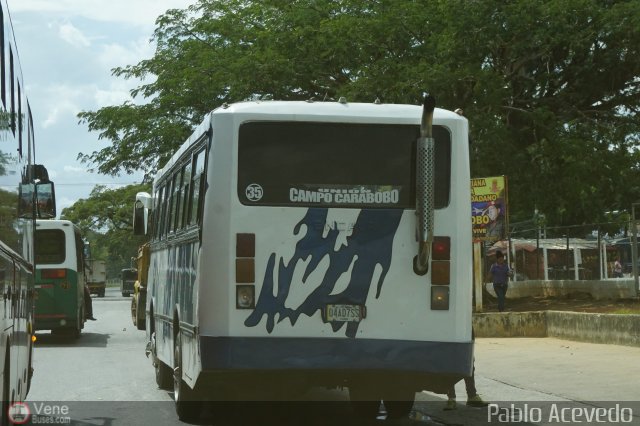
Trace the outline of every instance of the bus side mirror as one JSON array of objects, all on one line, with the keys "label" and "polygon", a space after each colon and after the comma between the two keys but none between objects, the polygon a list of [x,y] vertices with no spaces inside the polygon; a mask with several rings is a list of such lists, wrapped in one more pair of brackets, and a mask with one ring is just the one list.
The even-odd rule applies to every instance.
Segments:
[{"label": "bus side mirror", "polygon": [[56,217],[55,187],[53,182],[48,181],[48,182],[35,183],[37,210],[37,218],[42,219],[51,219]]},{"label": "bus side mirror", "polygon": [[33,218],[34,214],[34,210],[35,204],[34,205],[35,195],[35,185],[30,183],[20,183],[19,186],[18,212],[18,216],[22,218]]},{"label": "bus side mirror", "polygon": [[134,235],[147,235],[146,224],[146,212],[144,208],[140,202],[136,202],[134,206],[133,217],[133,231]]},{"label": "bus side mirror", "polygon": [[151,196],[147,193],[141,192],[136,195],[136,200],[134,204],[133,217],[133,231],[134,235],[148,235],[149,231],[149,212],[151,208],[152,201]]},{"label": "bus side mirror", "polygon": [[42,165],[34,164],[26,166],[19,189],[18,216],[24,218],[51,219],[56,217],[56,208],[54,183],[50,181],[47,169]]}]

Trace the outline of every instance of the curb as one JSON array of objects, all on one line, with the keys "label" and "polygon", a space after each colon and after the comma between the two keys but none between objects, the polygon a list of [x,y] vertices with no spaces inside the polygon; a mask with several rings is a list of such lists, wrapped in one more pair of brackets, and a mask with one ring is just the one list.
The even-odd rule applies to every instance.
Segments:
[{"label": "curb", "polygon": [[622,345],[640,347],[640,315],[632,314],[609,314],[556,311],[536,311],[534,312],[479,313],[473,314],[473,324],[476,337],[549,337],[593,343]]}]

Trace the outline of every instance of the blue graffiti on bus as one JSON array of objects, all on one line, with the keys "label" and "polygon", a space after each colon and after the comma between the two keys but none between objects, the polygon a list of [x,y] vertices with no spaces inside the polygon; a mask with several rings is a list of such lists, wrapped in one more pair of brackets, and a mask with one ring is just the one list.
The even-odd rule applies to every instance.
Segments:
[{"label": "blue graffiti on bus", "polygon": [[[307,232],[297,243],[295,253],[287,263],[280,257],[278,268],[277,294],[274,295],[274,272],[277,254],[272,253],[269,259],[260,293],[254,310],[244,323],[249,327],[257,326],[263,316],[267,316],[266,330],[271,333],[275,325],[275,318],[278,314],[278,323],[288,318],[293,326],[301,314],[311,316],[329,304],[347,303],[357,305],[364,305],[369,293],[376,266],[380,265],[382,269],[376,288],[376,299],[380,296],[383,283],[391,263],[393,240],[399,225],[403,210],[363,209],[358,216],[351,235],[347,237],[347,244],[335,250],[336,240],[340,232],[335,225],[328,230],[327,236],[323,237],[324,227],[327,219],[328,209],[310,208],[305,216],[294,228],[294,235],[299,235],[304,224]],[[329,256],[329,266],[321,282],[296,309],[284,306],[291,288],[293,274],[298,262],[310,259],[303,276],[303,284],[325,256]],[[346,324],[346,336],[355,337],[359,322],[331,322],[333,331],[337,332]],[[347,287],[341,293],[333,294],[337,281],[354,263]]]}]

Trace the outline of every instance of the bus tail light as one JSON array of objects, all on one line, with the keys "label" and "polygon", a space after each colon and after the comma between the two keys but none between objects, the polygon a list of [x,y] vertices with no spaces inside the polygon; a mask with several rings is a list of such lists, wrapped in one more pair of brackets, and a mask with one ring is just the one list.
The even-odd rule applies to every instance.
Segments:
[{"label": "bus tail light", "polygon": [[450,237],[434,237],[434,240],[432,244],[432,260],[450,260]]},{"label": "bus tail light", "polygon": [[450,261],[432,261],[431,268],[432,273],[431,277],[431,281],[432,285],[450,285]]},{"label": "bus tail light", "polygon": [[66,277],[66,269],[42,269],[41,272],[41,278],[44,279],[61,279]]},{"label": "bus tail light", "polygon": [[236,284],[243,284],[236,286],[236,309],[253,309],[255,306],[255,288],[253,284],[255,283],[255,234],[245,233],[236,234],[236,259],[235,264],[236,268]]},{"label": "bus tail light", "polygon": [[236,235],[236,258],[251,258],[255,257],[255,234],[242,233]]},{"label": "bus tail light", "polygon": [[450,277],[451,255],[451,241],[450,237],[439,236],[434,238],[432,245],[431,280],[431,310],[449,310],[449,293]]},{"label": "bus tail light", "polygon": [[252,285],[237,285],[236,288],[236,309],[253,309],[255,306],[255,287]]},{"label": "bus tail light", "polygon": [[431,286],[431,310],[449,310],[449,286]]},{"label": "bus tail light", "polygon": [[236,260],[236,283],[255,283],[255,265],[254,258],[241,258]]}]

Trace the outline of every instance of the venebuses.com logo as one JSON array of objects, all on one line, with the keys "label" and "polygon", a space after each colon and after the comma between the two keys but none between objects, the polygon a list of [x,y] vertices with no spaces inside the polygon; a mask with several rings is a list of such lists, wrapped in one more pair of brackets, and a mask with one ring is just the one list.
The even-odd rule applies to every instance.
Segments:
[{"label": "venebuses.com logo", "polygon": [[8,420],[13,424],[18,425],[30,423],[31,424],[70,424],[71,420],[69,413],[69,407],[66,405],[58,404],[36,403],[32,403],[33,407],[24,402],[17,402],[9,405],[7,413]]},{"label": "venebuses.com logo", "polygon": [[14,424],[25,424],[29,421],[31,414],[29,407],[26,403],[17,402],[9,405],[7,415],[9,420]]}]

